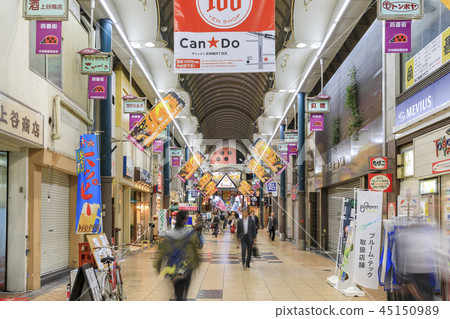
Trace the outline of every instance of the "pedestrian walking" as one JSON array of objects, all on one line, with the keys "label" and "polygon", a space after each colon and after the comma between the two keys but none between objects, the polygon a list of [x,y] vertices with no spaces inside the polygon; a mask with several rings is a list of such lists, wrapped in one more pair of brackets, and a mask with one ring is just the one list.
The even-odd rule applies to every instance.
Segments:
[{"label": "pedestrian walking", "polygon": [[254,211],[253,210],[250,214],[252,219],[253,219],[255,223],[256,230],[255,241],[258,234],[259,223],[259,219],[256,215]]},{"label": "pedestrian walking", "polygon": [[212,234],[217,238],[219,230],[220,219],[219,216],[218,217],[216,213],[214,213],[213,216],[212,221],[214,230]]},{"label": "pedestrian walking", "polygon": [[276,217],[273,215],[276,215],[272,212],[270,217],[269,218],[268,223],[269,237],[273,242],[275,237],[275,232],[278,227],[278,222]]},{"label": "pedestrian walking", "polygon": [[200,212],[197,212],[196,217],[195,223],[195,227],[194,228],[197,233],[200,243],[200,248],[203,248],[204,243],[204,239],[202,233],[202,231],[204,227],[204,223],[203,218]]},{"label": "pedestrian walking", "polygon": [[249,217],[247,206],[242,211],[243,218],[238,221],[237,236],[241,244],[242,259],[242,263],[243,267],[250,268],[251,257],[252,253],[252,248],[256,235],[256,226],[255,221]]},{"label": "pedestrian walking", "polygon": [[184,211],[180,211],[176,216],[176,221],[174,229],[169,231],[166,237],[161,243],[159,256],[154,265],[158,272],[172,280],[177,301],[185,301],[186,299],[193,271],[199,266],[200,260],[197,248],[199,244],[199,240],[195,231],[184,226],[188,220],[188,212]]},{"label": "pedestrian walking", "polygon": [[236,243],[236,248],[239,249],[240,245],[240,241],[238,237],[237,230],[239,218],[239,213],[237,212],[235,212],[234,217],[232,223],[232,224],[234,227],[234,240]]}]

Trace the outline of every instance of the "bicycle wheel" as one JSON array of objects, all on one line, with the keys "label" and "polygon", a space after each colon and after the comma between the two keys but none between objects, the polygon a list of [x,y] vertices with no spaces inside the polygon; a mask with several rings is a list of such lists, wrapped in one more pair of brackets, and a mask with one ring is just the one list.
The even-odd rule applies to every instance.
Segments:
[{"label": "bicycle wheel", "polygon": [[203,231],[205,235],[209,234],[209,230],[206,226]]},{"label": "bicycle wheel", "polygon": [[119,267],[118,265],[115,271],[116,281],[117,296],[117,300],[122,301],[124,300],[123,293],[123,283],[122,278]]},{"label": "bicycle wheel", "polygon": [[102,301],[110,301],[115,300],[114,293],[113,295],[113,290],[111,285],[110,276],[107,272],[103,276],[101,292],[102,297]]}]

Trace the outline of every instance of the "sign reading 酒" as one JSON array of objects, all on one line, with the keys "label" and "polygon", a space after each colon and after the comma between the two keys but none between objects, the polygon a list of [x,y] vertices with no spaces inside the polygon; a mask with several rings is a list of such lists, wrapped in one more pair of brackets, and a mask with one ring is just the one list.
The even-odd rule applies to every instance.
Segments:
[{"label": "sign reading \u9152", "polygon": [[378,4],[377,8],[379,20],[402,20],[417,19],[421,19],[423,16],[424,5],[423,0],[378,0]]},{"label": "sign reading \u9152", "polygon": [[23,0],[23,17],[27,20],[43,20],[64,21],[68,20],[68,0]]},{"label": "sign reading \u9152", "polygon": [[102,54],[97,54],[81,55],[81,74],[94,75],[112,75],[112,56],[108,54]]},{"label": "sign reading \u9152", "polygon": [[198,73],[275,72],[275,0],[269,0],[262,1],[250,0],[174,0],[174,43],[175,73]]}]

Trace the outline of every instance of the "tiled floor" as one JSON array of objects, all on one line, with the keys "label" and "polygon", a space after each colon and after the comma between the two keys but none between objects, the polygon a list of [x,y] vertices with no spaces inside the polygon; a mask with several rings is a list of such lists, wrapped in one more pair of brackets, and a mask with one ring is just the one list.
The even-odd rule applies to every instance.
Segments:
[{"label": "tiled floor", "polygon": [[[345,297],[327,284],[326,278],[333,274],[335,264],[330,260],[310,251],[298,251],[293,243],[283,242],[278,239],[274,242],[269,241],[267,231],[260,231],[257,243],[261,254],[259,258],[252,258],[251,269],[243,269],[240,260],[240,251],[233,242],[228,230],[217,239],[208,234],[205,246],[201,251],[202,263],[193,275],[187,299],[200,301],[213,300],[244,301],[248,300],[263,301],[267,300],[292,301],[303,301],[380,300],[386,300],[386,296],[382,289],[376,290],[366,290],[366,297]],[[124,269],[123,273],[125,294],[130,301],[152,301],[157,300],[166,301],[173,298],[173,289],[171,283],[167,280],[160,278],[152,266],[157,253],[153,250],[146,250],[127,258],[124,263]],[[31,299],[40,301],[47,300],[65,300],[66,286],[62,285],[52,290]]]}]

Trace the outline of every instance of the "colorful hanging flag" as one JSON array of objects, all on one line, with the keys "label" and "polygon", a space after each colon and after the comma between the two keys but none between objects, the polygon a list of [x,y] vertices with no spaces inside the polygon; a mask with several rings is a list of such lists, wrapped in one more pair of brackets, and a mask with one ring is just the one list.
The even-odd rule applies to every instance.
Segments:
[{"label": "colorful hanging flag", "polygon": [[217,189],[217,184],[213,181],[215,180],[212,180],[203,188],[202,193],[206,196],[210,196],[215,193],[215,192]]},{"label": "colorful hanging flag", "polygon": [[194,186],[198,191],[202,191],[205,186],[212,180],[212,176],[210,172],[206,172]]},{"label": "colorful hanging flag", "polygon": [[80,140],[80,150],[77,151],[77,163],[80,159],[80,165],[84,161],[84,170],[79,169],[78,179],[76,213],[76,234],[93,234],[102,232],[102,211],[101,188],[99,145],[99,136],[95,134],[81,135]]},{"label": "colorful hanging flag", "polygon": [[250,146],[250,150],[257,154],[257,155],[267,166],[278,175],[282,173],[286,169],[287,165],[283,159],[269,146],[260,138],[259,138]]},{"label": "colorful hanging flag", "polygon": [[248,162],[247,167],[249,167],[256,176],[265,184],[271,180],[272,178],[269,172],[256,161],[254,157],[250,157],[250,159]]},{"label": "colorful hanging flag", "polygon": [[177,175],[183,182],[185,182],[191,178],[191,177],[194,173],[200,166],[206,158],[202,153],[198,152],[196,152],[185,164],[183,167]]},{"label": "colorful hanging flag", "polygon": [[170,92],[164,96],[162,100],[149,111],[133,128],[129,133],[128,138],[136,147],[142,151],[146,150],[166,127],[170,124],[175,116],[182,110],[185,105],[184,101],[174,92]]}]

